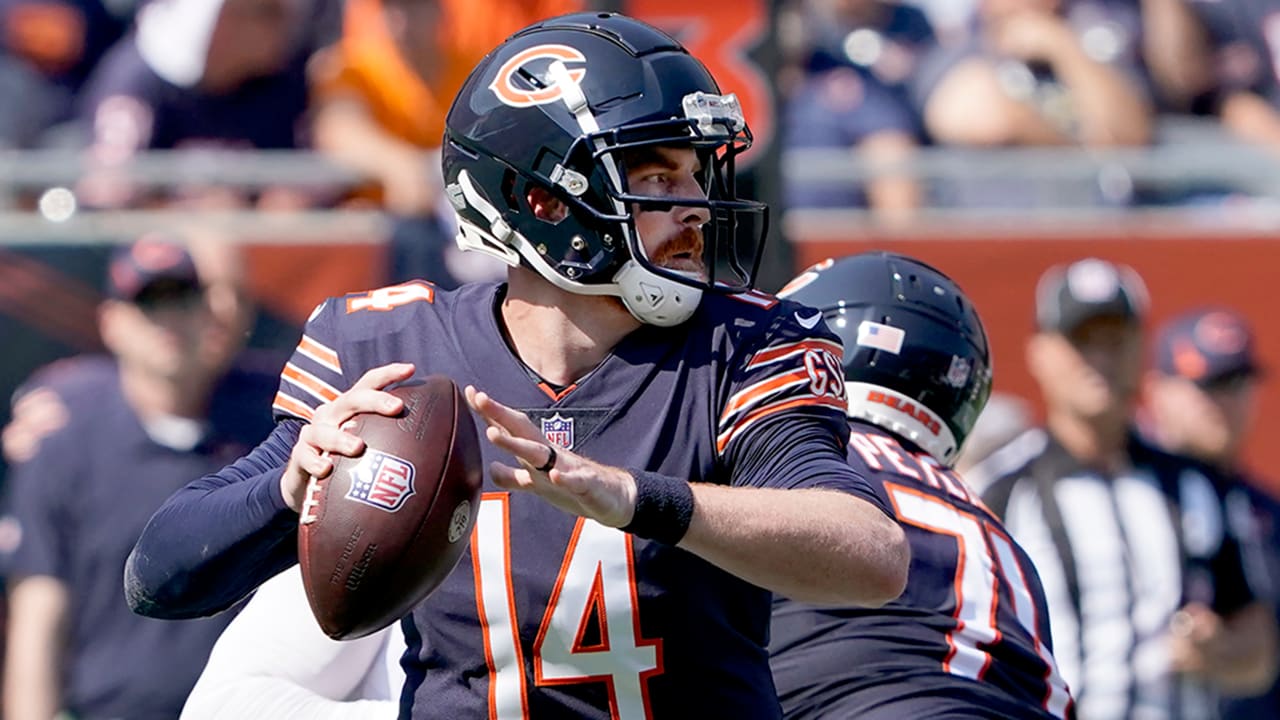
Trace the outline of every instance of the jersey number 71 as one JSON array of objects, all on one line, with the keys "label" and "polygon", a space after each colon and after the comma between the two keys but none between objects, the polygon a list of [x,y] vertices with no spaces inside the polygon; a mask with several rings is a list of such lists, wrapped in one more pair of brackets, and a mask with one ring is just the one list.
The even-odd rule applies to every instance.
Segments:
[{"label": "jersey number 71", "polygon": [[1047,666],[1045,708],[1057,717],[1064,716],[1070,696],[1053,658],[1038,632],[1037,610],[1012,542],[1004,532],[985,519],[960,509],[940,498],[902,485],[884,483],[897,517],[904,523],[954,538],[957,544],[957,557],[954,583],[956,628],[946,636],[950,651],[942,665],[946,672],[980,681],[992,659],[985,647],[999,641],[1002,633],[996,625],[998,605],[1002,598],[1012,603],[1015,617]]}]

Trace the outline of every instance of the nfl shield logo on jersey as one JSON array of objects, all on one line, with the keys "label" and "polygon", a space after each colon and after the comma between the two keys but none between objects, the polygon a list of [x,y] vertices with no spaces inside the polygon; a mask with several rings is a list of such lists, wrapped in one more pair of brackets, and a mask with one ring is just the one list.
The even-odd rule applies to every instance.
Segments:
[{"label": "nfl shield logo on jersey", "polygon": [[565,449],[573,450],[574,438],[574,418],[564,418],[557,412],[553,417],[541,419],[541,428],[544,435],[549,442]]},{"label": "nfl shield logo on jersey", "polygon": [[352,472],[351,486],[345,497],[390,512],[395,512],[401,508],[410,496],[414,494],[413,480],[416,470],[411,463],[398,457],[370,449]]}]

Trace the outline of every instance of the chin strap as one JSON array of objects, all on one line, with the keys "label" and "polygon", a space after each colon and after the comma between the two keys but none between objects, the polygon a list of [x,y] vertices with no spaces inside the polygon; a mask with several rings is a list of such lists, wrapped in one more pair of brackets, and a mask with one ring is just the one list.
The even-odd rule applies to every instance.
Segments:
[{"label": "chin strap", "polygon": [[619,287],[621,300],[630,313],[642,322],[663,327],[671,327],[682,323],[691,317],[699,305],[702,295],[702,290],[657,276],[643,268],[635,259],[627,261],[614,277],[614,283]]}]

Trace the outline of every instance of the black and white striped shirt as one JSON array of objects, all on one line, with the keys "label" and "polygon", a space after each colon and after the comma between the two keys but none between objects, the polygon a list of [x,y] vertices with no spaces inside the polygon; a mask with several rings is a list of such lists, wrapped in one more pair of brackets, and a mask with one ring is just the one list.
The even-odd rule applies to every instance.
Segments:
[{"label": "black and white striped shirt", "polygon": [[1073,692],[1081,720],[1199,720],[1216,716],[1216,698],[1210,687],[1180,678],[1168,670],[1167,628],[1174,612],[1189,601],[1202,602],[1224,615],[1236,611],[1254,599],[1242,569],[1240,546],[1225,520],[1223,504],[1211,478],[1198,465],[1155,449],[1133,436],[1128,444],[1129,469],[1110,475],[1082,466],[1043,430],[1028,431],[991,456],[973,473],[986,501],[1033,560],[1041,578],[1050,610],[1054,649],[1061,673]]}]

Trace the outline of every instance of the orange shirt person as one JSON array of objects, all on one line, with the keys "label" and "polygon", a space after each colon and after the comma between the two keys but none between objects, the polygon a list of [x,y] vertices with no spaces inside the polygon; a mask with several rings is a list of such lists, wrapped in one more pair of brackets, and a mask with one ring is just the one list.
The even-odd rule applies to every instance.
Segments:
[{"label": "orange shirt person", "polygon": [[341,41],[316,55],[310,73],[315,114],[314,137],[317,148],[354,169],[363,171],[380,181],[383,205],[394,214],[410,217],[432,215],[441,195],[438,162],[431,162],[426,154],[439,151],[447,108],[469,72],[488,50],[517,30],[537,20],[581,9],[581,0],[347,0]]}]

